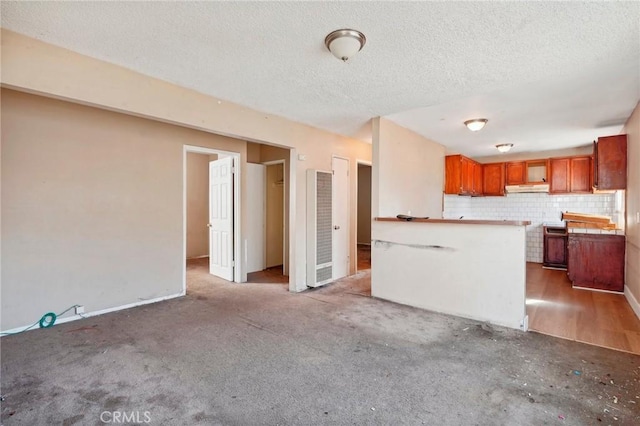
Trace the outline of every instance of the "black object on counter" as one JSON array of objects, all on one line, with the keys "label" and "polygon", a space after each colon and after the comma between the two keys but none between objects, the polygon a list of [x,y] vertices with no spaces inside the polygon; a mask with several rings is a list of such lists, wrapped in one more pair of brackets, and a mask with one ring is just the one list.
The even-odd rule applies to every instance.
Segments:
[{"label": "black object on counter", "polygon": [[398,219],[406,221],[410,221],[414,219],[429,219],[429,217],[417,217],[400,214],[396,216]]}]

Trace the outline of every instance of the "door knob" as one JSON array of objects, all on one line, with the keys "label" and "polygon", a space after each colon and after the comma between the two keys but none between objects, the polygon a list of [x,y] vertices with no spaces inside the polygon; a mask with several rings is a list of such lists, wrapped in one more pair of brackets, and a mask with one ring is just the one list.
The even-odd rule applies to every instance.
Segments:
[{"label": "door knob", "polygon": [[334,230],[339,230],[340,228],[340,226],[336,225],[334,226]]},{"label": "door knob", "polygon": [[207,227],[211,228],[213,226],[211,225],[213,224],[209,223],[208,222]]}]

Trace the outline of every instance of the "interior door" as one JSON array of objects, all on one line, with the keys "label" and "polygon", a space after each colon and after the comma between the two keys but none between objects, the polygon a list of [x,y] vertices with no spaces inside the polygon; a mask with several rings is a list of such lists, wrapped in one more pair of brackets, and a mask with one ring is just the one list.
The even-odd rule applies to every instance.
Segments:
[{"label": "interior door", "polygon": [[209,163],[209,246],[210,274],[215,275],[229,281],[233,281],[233,157],[226,157]]},{"label": "interior door", "polygon": [[245,208],[248,213],[247,224],[244,235],[246,263],[247,273],[262,271],[265,267],[265,215],[266,209],[265,204],[266,170],[266,166],[260,164],[246,163],[246,190],[248,195]]},{"label": "interior door", "polygon": [[333,279],[338,279],[348,275],[349,259],[349,235],[348,231],[350,198],[349,200],[349,161],[345,159],[334,157],[332,162],[333,176],[333,186],[332,214],[333,220],[333,241],[332,245],[333,253]]}]

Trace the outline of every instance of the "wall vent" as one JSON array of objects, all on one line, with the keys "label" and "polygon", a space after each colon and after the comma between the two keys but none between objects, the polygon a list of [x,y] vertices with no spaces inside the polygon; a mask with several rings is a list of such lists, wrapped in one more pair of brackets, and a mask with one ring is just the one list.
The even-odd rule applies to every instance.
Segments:
[{"label": "wall vent", "polygon": [[332,173],[310,169],[307,172],[307,287],[317,287],[332,281],[332,234]]}]

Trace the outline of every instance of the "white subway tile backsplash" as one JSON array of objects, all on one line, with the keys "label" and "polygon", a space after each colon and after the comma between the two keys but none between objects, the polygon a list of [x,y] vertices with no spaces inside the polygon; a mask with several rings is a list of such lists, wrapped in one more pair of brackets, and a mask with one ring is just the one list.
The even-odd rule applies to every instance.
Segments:
[{"label": "white subway tile backsplash", "polygon": [[543,234],[542,223],[547,222],[561,223],[561,213],[567,211],[613,216],[615,211],[615,194],[602,194],[582,195],[568,194],[560,196],[538,193],[522,193],[518,194],[510,194],[504,197],[464,197],[452,195],[445,195],[443,218],[459,219],[461,215],[466,219],[505,220],[527,220],[532,222],[526,229],[527,247],[527,261],[541,263],[543,258]]}]

